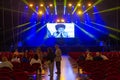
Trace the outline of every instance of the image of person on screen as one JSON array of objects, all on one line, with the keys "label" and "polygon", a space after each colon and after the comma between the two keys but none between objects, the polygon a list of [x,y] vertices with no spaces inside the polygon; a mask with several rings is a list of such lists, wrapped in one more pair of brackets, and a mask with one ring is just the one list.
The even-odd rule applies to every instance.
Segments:
[{"label": "image of person on screen", "polygon": [[68,37],[68,33],[66,32],[65,31],[65,25],[63,24],[58,24],[54,27],[56,28],[56,32],[53,33],[53,36],[56,38],[67,38]]}]

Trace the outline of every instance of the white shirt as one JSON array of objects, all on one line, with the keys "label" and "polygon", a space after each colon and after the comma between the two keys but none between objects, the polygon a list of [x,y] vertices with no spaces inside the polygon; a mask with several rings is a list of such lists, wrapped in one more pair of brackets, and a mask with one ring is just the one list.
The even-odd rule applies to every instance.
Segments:
[{"label": "white shirt", "polygon": [[40,63],[41,65],[41,60],[40,59],[36,60],[37,59],[32,58],[30,62],[31,65],[35,63]]},{"label": "white shirt", "polygon": [[108,60],[108,59],[105,55],[101,55],[101,56],[103,59],[104,60]]},{"label": "white shirt", "polygon": [[7,61],[0,63],[0,68],[7,67],[11,69],[12,71],[13,66],[11,62]]},{"label": "white shirt", "polygon": [[14,57],[16,58],[12,58],[11,61],[12,62],[19,62],[20,64],[20,58]]},{"label": "white shirt", "polygon": [[40,59],[36,60],[37,59],[32,58],[30,62],[30,66],[31,65],[35,63],[40,63],[40,66],[42,70],[42,64]]}]

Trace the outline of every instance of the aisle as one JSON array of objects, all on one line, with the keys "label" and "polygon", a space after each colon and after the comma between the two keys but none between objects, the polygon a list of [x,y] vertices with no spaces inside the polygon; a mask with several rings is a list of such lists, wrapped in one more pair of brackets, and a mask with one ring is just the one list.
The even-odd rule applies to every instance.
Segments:
[{"label": "aisle", "polygon": [[55,75],[56,70],[56,66],[54,64],[54,74],[53,78],[50,78],[50,76],[48,76],[49,72],[46,72],[45,76],[41,78],[43,79],[41,80],[76,80],[76,75],[75,75],[71,64],[68,58],[68,56],[64,55],[63,57],[62,55],[61,69],[61,74],[59,77],[56,73]]}]

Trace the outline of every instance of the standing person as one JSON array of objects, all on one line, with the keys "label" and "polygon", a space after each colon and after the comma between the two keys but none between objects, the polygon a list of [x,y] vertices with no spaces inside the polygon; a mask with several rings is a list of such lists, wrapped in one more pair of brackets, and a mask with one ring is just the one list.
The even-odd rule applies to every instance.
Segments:
[{"label": "standing person", "polygon": [[56,74],[60,74],[61,72],[61,64],[62,56],[61,58],[62,53],[61,50],[58,45],[55,45],[56,52],[55,50],[56,57],[55,58],[57,71]]},{"label": "standing person", "polygon": [[47,50],[48,54],[47,57],[49,69],[50,75],[48,75],[52,77],[53,75],[54,63],[55,54],[54,53],[52,49],[53,48],[48,48]]},{"label": "standing person", "polygon": [[36,50],[36,55],[37,53],[38,57],[41,61],[43,61],[43,57],[42,53],[43,55],[41,48],[39,46]]}]

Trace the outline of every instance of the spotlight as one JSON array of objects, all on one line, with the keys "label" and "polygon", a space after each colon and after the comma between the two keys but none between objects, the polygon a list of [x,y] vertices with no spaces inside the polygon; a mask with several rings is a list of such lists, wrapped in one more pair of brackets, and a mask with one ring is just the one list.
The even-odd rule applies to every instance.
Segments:
[{"label": "spotlight", "polygon": [[33,7],[33,4],[31,3],[28,5],[31,7]]},{"label": "spotlight", "polygon": [[60,22],[60,18],[59,20],[58,18],[56,22]]},{"label": "spotlight", "polygon": [[61,22],[65,22],[65,20],[63,19],[61,19]]},{"label": "spotlight", "polygon": [[89,8],[92,4],[90,3],[88,3]]},{"label": "spotlight", "polygon": [[82,4],[78,3],[77,6],[80,7],[81,5]]},{"label": "spotlight", "polygon": [[82,14],[82,11],[78,11],[77,14],[80,15]]},{"label": "spotlight", "polygon": [[73,4],[69,3],[68,6],[71,7],[72,5]]},{"label": "spotlight", "polygon": [[53,4],[49,4],[50,7],[53,7]]},{"label": "spotlight", "polygon": [[40,4],[41,7],[45,6],[43,5],[45,4]]},{"label": "spotlight", "polygon": [[41,15],[43,14],[43,11],[39,11],[38,14]]}]

